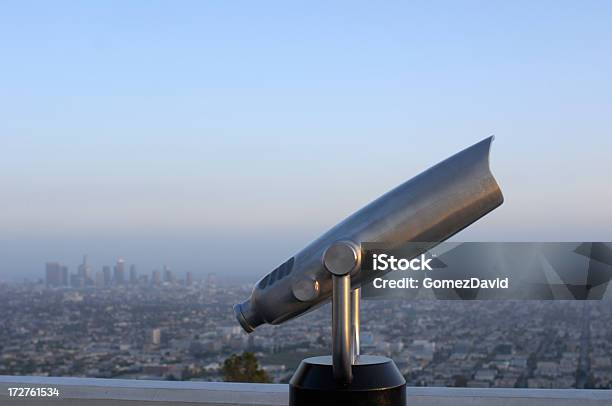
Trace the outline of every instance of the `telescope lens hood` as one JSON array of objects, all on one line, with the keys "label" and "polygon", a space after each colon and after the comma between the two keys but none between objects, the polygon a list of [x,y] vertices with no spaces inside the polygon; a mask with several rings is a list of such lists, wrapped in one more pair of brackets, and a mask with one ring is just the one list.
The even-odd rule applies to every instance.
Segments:
[{"label": "telescope lens hood", "polygon": [[240,304],[233,305],[233,310],[236,318],[244,330],[248,333],[250,333],[254,331],[256,327],[264,323],[264,320],[252,311],[251,306],[250,299]]}]

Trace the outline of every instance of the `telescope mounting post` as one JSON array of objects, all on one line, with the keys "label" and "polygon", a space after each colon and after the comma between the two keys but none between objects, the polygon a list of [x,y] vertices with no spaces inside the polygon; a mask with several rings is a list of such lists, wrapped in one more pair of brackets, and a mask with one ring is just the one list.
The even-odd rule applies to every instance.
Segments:
[{"label": "telescope mounting post", "polygon": [[360,353],[360,312],[361,290],[360,288],[355,288],[351,293],[351,309],[352,331],[352,364],[356,363],[359,357]]},{"label": "telescope mounting post", "polygon": [[332,276],[332,355],[306,358],[301,363],[291,379],[289,387],[289,406],[309,406],[313,405],[328,406],[344,405],[359,406],[373,406],[377,405],[406,406],[405,379],[391,359],[378,356],[359,355],[359,325],[360,289],[351,290],[351,276],[358,272],[362,262],[362,251],[360,246],[350,241],[343,240],[335,242],[326,248],[322,256],[322,267]]},{"label": "telescope mounting post", "polygon": [[340,384],[347,385],[352,382],[352,366],[357,360],[359,352],[359,309],[360,293],[358,288],[351,293],[350,274],[359,268],[361,261],[361,249],[354,243],[347,241],[340,241],[332,244],[323,254],[323,266],[332,276],[332,350],[333,372],[334,379]]}]

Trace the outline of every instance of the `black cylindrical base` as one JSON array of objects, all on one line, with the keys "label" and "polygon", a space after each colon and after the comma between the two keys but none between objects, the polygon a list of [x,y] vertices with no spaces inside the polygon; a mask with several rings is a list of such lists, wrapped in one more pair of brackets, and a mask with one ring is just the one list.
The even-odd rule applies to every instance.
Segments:
[{"label": "black cylindrical base", "polygon": [[332,360],[330,356],[312,357],[303,360],[290,381],[289,406],[335,406],[340,405],[363,406],[406,406],[405,380],[393,361],[385,357],[361,355],[357,363],[352,366],[352,382],[347,385],[340,385],[334,381],[332,369]]}]

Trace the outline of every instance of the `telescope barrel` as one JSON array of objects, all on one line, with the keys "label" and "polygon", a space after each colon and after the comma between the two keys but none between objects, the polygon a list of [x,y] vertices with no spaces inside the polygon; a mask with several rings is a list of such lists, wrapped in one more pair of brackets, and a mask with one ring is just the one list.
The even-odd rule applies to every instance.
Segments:
[{"label": "telescope barrel", "polygon": [[[330,245],[339,240],[350,241],[358,245],[364,242],[380,242],[393,246],[408,242],[427,242],[430,248],[452,236],[502,204],[503,198],[501,191],[489,168],[489,153],[493,137],[489,137],[441,162],[390,191],[353,214],[318,238],[283,264],[257,282],[249,299],[234,306],[234,312],[241,326],[249,333],[262,323],[278,324],[296,317],[329,301],[332,294],[332,281],[322,262],[323,254]],[[371,280],[371,276],[358,270],[350,274],[352,290]]]}]

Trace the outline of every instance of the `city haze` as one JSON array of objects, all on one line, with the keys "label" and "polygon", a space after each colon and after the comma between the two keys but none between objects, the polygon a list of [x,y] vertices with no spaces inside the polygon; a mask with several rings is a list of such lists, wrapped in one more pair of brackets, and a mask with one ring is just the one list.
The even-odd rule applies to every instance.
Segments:
[{"label": "city haze", "polygon": [[254,278],[271,270],[312,239],[382,193],[454,153],[491,134],[496,135],[490,162],[507,200],[501,208],[457,236],[457,240],[494,240],[609,241],[612,222],[611,160],[612,50],[610,46],[612,5],[602,2],[518,2],[503,4],[436,2],[374,6],[352,2],[329,4],[164,4],[136,3],[95,5],[12,3],[0,15],[0,35],[8,40],[0,43],[3,60],[0,107],[0,257],[0,280],[43,277],[45,261],[60,261],[74,271],[85,253],[96,271],[121,257],[145,273],[166,264],[176,270]]}]

